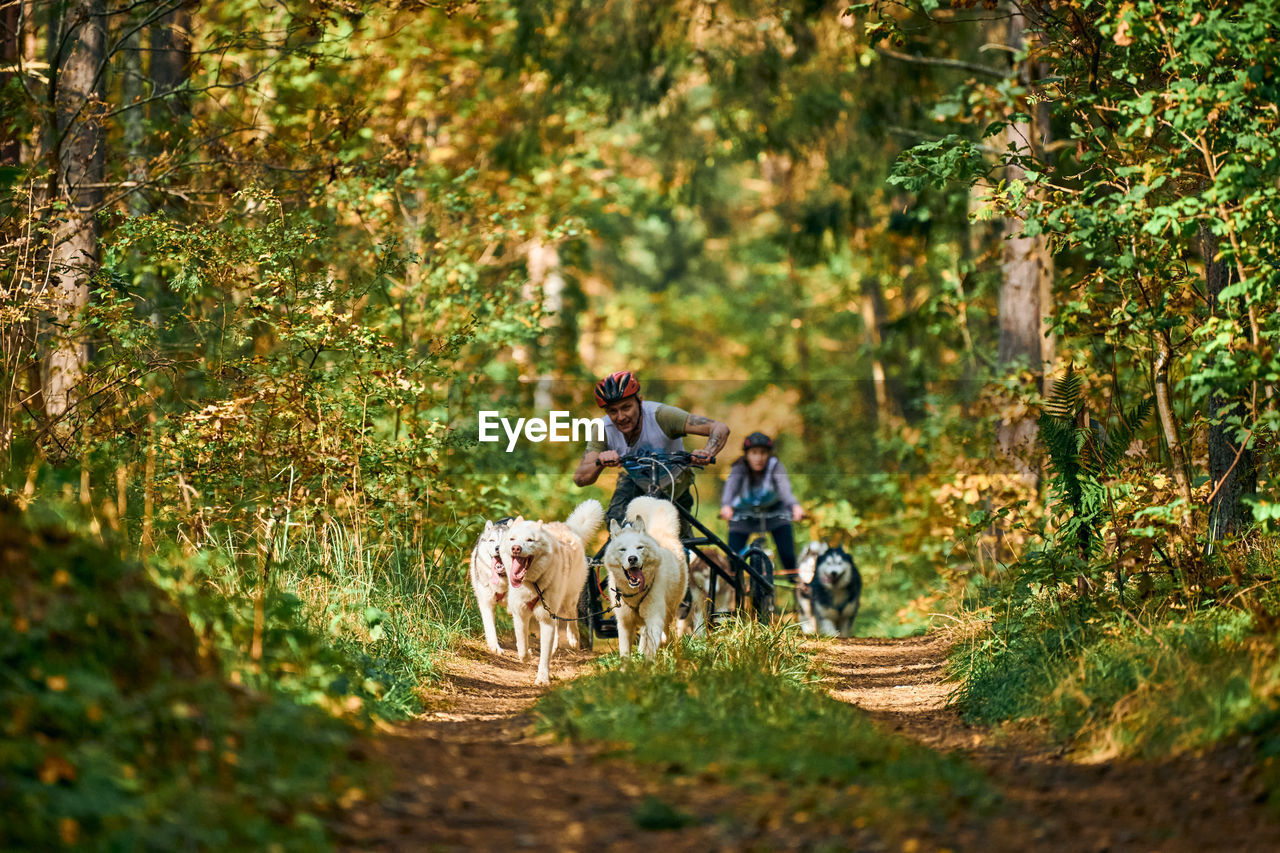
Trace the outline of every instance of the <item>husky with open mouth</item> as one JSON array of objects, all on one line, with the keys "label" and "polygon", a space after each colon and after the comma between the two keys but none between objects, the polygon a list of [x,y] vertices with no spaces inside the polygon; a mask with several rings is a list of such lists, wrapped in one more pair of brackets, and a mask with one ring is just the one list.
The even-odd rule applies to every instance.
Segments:
[{"label": "husky with open mouth", "polygon": [[817,625],[817,633],[828,636],[851,637],[854,621],[859,609],[862,584],[861,576],[851,556],[840,547],[827,549],[818,559],[812,585],[813,614]]},{"label": "husky with open mouth", "polygon": [[558,643],[559,629],[563,628],[569,647],[577,648],[578,642],[575,626],[578,599],[588,574],[584,543],[599,530],[603,520],[603,509],[598,501],[588,500],[579,505],[565,522],[541,522],[521,519],[510,523],[502,535],[500,551],[507,569],[509,611],[513,619],[518,657],[522,662],[528,660],[528,638],[531,616],[540,624],[540,656],[535,685],[550,684],[549,661]]},{"label": "husky with open mouth", "polygon": [[813,634],[816,630],[816,624],[813,613],[812,585],[819,558],[830,548],[826,543],[819,541],[812,541],[803,550],[797,559],[796,570],[797,585],[795,595],[798,621],[804,634]]},{"label": "husky with open mouth", "polygon": [[617,616],[620,655],[630,655],[632,642],[638,633],[638,650],[647,658],[654,658],[663,639],[669,632],[687,588],[688,574],[684,550],[679,538],[679,518],[673,504],[651,497],[638,497],[630,502],[626,510],[627,525],[610,522],[610,542],[604,556],[612,602]]},{"label": "husky with open mouth", "polygon": [[470,564],[470,578],[482,619],[487,646],[491,653],[500,655],[505,653],[498,642],[495,619],[496,607],[504,602],[508,592],[507,569],[500,550],[502,535],[512,521],[523,521],[522,518],[504,518],[497,521],[487,521],[471,553]]}]

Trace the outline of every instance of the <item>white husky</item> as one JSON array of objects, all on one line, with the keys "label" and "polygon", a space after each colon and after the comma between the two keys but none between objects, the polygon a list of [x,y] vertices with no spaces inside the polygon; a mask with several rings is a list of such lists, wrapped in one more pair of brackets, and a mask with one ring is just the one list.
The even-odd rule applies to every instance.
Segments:
[{"label": "white husky", "polygon": [[830,547],[825,543],[820,541],[811,541],[801,553],[797,562],[797,588],[795,592],[798,620],[804,634],[816,633],[817,627],[813,612],[812,586],[816,572],[818,560]]},{"label": "white husky", "polygon": [[496,634],[495,613],[497,605],[504,602],[508,592],[508,582],[506,568],[500,548],[502,534],[510,523],[524,520],[506,518],[496,522],[487,521],[471,553],[470,564],[470,578],[481,614],[488,650],[494,654],[504,654]]},{"label": "white husky", "polygon": [[610,524],[611,540],[604,556],[604,564],[608,572],[610,594],[618,620],[619,653],[624,656],[630,654],[633,636],[639,627],[639,651],[652,660],[676,615],[688,585],[688,571],[683,547],[679,539],[679,519],[674,506],[667,501],[650,497],[640,497],[631,501],[626,512],[628,523],[625,527],[612,520]]},{"label": "white husky", "polygon": [[508,569],[508,607],[514,623],[518,657],[522,662],[528,659],[529,620],[532,615],[540,624],[540,656],[535,685],[550,684],[549,661],[558,641],[558,627],[563,626],[570,648],[578,645],[575,620],[579,596],[588,576],[584,543],[601,527],[604,512],[598,501],[588,500],[579,505],[564,523],[517,520],[508,526],[502,537],[501,552]]}]

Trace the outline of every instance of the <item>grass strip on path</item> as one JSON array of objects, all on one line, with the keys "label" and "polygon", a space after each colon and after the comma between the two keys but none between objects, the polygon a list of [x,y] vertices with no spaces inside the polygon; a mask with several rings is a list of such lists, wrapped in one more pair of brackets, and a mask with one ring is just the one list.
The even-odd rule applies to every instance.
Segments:
[{"label": "grass strip on path", "polygon": [[811,798],[815,787],[824,789],[819,809],[831,817],[888,824],[941,827],[949,816],[987,810],[996,796],[980,771],[956,756],[943,755],[904,738],[880,730],[862,710],[830,698],[821,689],[813,660],[800,650],[802,638],[795,629],[775,629],[743,622],[721,627],[707,637],[687,638],[664,649],[653,662],[610,655],[598,660],[596,672],[563,685],[545,695],[534,709],[541,729],[565,739],[613,742],[638,761],[659,764],[676,773],[712,772],[733,783],[750,784],[761,776],[783,782],[799,796]]}]

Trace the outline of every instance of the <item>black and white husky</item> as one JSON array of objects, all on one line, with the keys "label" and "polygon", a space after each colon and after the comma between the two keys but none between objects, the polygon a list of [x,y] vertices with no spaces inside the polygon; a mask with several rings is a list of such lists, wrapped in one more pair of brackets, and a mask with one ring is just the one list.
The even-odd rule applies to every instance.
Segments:
[{"label": "black and white husky", "polygon": [[817,633],[829,636],[850,637],[859,606],[862,583],[861,576],[852,557],[839,546],[825,550],[817,559],[811,587],[813,613]]}]

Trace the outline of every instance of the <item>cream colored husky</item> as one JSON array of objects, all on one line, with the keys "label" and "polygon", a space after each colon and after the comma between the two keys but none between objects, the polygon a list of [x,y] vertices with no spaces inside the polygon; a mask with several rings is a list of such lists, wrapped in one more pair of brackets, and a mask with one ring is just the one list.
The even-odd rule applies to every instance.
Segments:
[{"label": "cream colored husky", "polygon": [[683,546],[679,539],[679,519],[674,506],[667,501],[650,497],[639,497],[630,502],[626,514],[629,523],[624,526],[612,520],[610,524],[611,540],[604,556],[604,564],[608,572],[610,595],[619,626],[619,653],[624,656],[630,654],[633,637],[639,628],[639,651],[652,660],[665,636],[670,632],[688,583],[688,570]]},{"label": "cream colored husky", "polygon": [[505,602],[508,591],[508,582],[506,568],[500,549],[502,535],[508,525],[522,518],[508,519],[496,521],[487,521],[472,551],[470,561],[470,578],[481,614],[487,646],[491,653],[500,655],[504,653],[497,638],[495,615],[497,605]]},{"label": "cream colored husky", "polygon": [[563,628],[570,647],[576,648],[578,644],[575,621],[579,596],[586,582],[587,572],[584,544],[602,525],[603,511],[599,501],[589,500],[579,505],[565,522],[513,521],[504,532],[500,548],[507,567],[508,607],[514,623],[517,652],[520,661],[528,660],[528,638],[531,615],[540,625],[540,656],[535,684],[546,685],[550,683],[549,662],[558,642],[559,628]]}]

